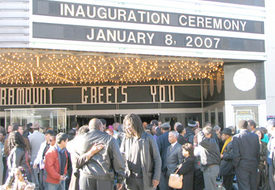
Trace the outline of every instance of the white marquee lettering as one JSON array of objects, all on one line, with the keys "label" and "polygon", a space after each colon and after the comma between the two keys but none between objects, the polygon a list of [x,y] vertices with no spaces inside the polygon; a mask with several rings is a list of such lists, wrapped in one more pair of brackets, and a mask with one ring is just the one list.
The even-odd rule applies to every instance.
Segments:
[{"label": "white marquee lettering", "polygon": [[122,103],[127,103],[128,101],[127,92],[124,91],[127,89],[127,86],[122,86],[121,89],[121,93],[123,97],[124,95],[124,101],[123,99]]},{"label": "white marquee lettering", "polygon": [[81,95],[82,99],[82,104],[84,104],[88,102],[88,97],[89,96],[85,95],[86,90],[87,92],[87,87],[82,87],[82,97]]}]

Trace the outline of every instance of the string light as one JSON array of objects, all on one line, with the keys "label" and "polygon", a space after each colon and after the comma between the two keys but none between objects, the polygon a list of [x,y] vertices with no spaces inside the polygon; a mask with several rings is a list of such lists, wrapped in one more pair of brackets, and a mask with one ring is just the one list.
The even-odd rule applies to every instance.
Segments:
[{"label": "string light", "polygon": [[0,55],[0,84],[83,84],[90,84],[111,82],[112,83],[128,83],[147,82],[153,80],[169,81],[178,82],[186,80],[211,79],[216,79],[216,72],[223,74],[223,61],[219,60],[203,59],[176,57],[154,56],[141,56],[91,53],[83,52],[61,51],[35,50],[30,50],[14,49],[11,50],[7,49],[2,49]]}]

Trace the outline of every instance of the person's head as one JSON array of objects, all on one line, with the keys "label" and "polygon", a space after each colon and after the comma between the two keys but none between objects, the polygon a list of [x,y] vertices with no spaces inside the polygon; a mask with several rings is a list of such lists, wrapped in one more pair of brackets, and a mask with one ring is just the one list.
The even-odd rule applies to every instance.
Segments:
[{"label": "person's head", "polygon": [[33,124],[32,123],[28,123],[26,126],[26,129],[27,131],[32,133],[33,131],[33,129],[31,128]]},{"label": "person's head", "polygon": [[142,124],[142,125],[144,129],[145,131],[146,129],[148,124],[145,120]]},{"label": "person's head", "polygon": [[182,154],[185,158],[190,157],[194,155],[194,150],[193,145],[189,143],[184,143],[186,144],[182,145]]},{"label": "person's head", "polygon": [[139,116],[135,114],[129,114],[127,115],[126,115],[123,121],[124,129],[126,133],[127,137],[131,137],[135,136],[137,137],[141,137],[141,136],[144,131],[144,129],[142,125],[142,122]]},{"label": "person's head", "polygon": [[152,124],[150,124],[151,126],[151,131],[152,135],[156,135],[157,134],[156,127],[158,127]]},{"label": "person's head", "polygon": [[88,125],[85,125],[81,126],[77,132],[77,135],[81,135],[89,132],[89,126]]},{"label": "person's head", "polygon": [[101,123],[102,123],[103,131],[107,128],[106,125],[107,127],[107,123],[105,119],[100,119]]},{"label": "person's head", "polygon": [[222,132],[222,133],[221,139],[224,141],[225,141],[232,136],[232,130],[229,128],[224,128]]},{"label": "person's head", "polygon": [[13,128],[12,126],[13,130],[14,131],[18,131],[19,125],[18,123],[14,123],[12,124]]},{"label": "person's head", "polygon": [[178,125],[176,129],[177,129],[177,132],[183,136],[185,135],[186,131],[183,125]]},{"label": "person's head", "polygon": [[89,130],[97,130],[104,131],[105,129],[101,121],[102,120],[96,119],[98,118],[94,118],[90,120],[89,125]]},{"label": "person's head", "polygon": [[162,133],[168,132],[171,128],[170,123],[168,122],[166,122],[160,125],[161,130],[161,134]]},{"label": "person's head", "polygon": [[162,125],[162,121],[158,121],[158,126],[161,126]]},{"label": "person's head", "polygon": [[66,146],[68,141],[68,135],[64,133],[58,133],[56,137],[56,141],[57,145],[62,149],[67,147]]},{"label": "person's head", "polygon": [[71,128],[74,129],[76,129],[76,131],[79,127],[78,123],[76,122],[78,121],[73,121],[71,124]]},{"label": "person's head", "polygon": [[197,127],[197,123],[195,121],[191,120],[189,120],[187,124],[187,127],[190,129],[195,130]]},{"label": "person's head", "polygon": [[145,130],[146,130],[150,131],[151,135],[153,133],[151,133],[153,125],[151,124],[149,124],[147,125]]},{"label": "person's head", "polygon": [[37,122],[33,122],[35,123],[31,126],[31,130],[32,128],[35,132],[35,130],[39,130],[40,126],[39,122],[35,121]]},{"label": "person's head", "polygon": [[273,136],[275,136],[275,119],[271,119],[267,121],[267,128],[269,133]]},{"label": "person's head", "polygon": [[53,133],[50,133],[49,142],[51,146],[54,146],[56,143],[56,132],[53,131]]},{"label": "person's head", "polygon": [[30,130],[30,129],[32,125],[32,123],[28,123],[27,125],[26,123],[26,130]]},{"label": "person's head", "polygon": [[236,128],[235,126],[228,126],[227,128],[231,129],[232,133],[232,135],[235,135],[235,129],[236,131],[235,127]]},{"label": "person's head", "polygon": [[13,126],[11,125],[9,125],[7,129],[7,133],[9,133],[13,131]]},{"label": "person's head", "polygon": [[9,135],[8,142],[9,150],[11,150],[15,147],[20,147],[24,149],[25,149],[25,143],[23,137],[20,133],[16,131],[12,131]]},{"label": "person's head", "polygon": [[259,142],[262,142],[260,141],[264,138],[264,134],[262,130],[258,129],[256,129],[255,132],[255,134],[257,134],[259,138]]},{"label": "person's head", "polygon": [[23,126],[21,126],[19,125],[17,130],[22,136],[24,132],[24,130]]},{"label": "person's head", "polygon": [[240,120],[238,124],[239,129],[247,129],[248,127],[248,122],[245,120]]},{"label": "person's head", "polygon": [[104,131],[111,136],[115,135],[114,134],[113,129],[111,128],[109,128]]},{"label": "person's head", "polygon": [[220,138],[221,132],[221,127],[220,127],[217,125],[216,124],[213,128],[213,130],[216,134],[218,138]]},{"label": "person's head", "polygon": [[199,128],[200,128],[200,122],[199,121],[195,121],[196,123],[196,127]]},{"label": "person's head", "polygon": [[119,124],[120,123],[117,122],[113,123],[113,130],[118,131]]},{"label": "person's head", "polygon": [[170,144],[172,144],[176,142],[177,142],[177,140],[179,133],[176,131],[170,131],[168,136],[168,140]]},{"label": "person's head", "polygon": [[248,125],[248,129],[251,131],[255,131],[256,127],[256,124],[254,120],[249,120],[247,121]]},{"label": "person's head", "polygon": [[179,122],[176,122],[174,125],[174,130],[177,131],[177,127],[180,125],[183,125]]},{"label": "person's head", "polygon": [[205,121],[204,127],[211,127],[212,129],[212,125],[211,122],[207,121],[206,123]]},{"label": "person's head", "polygon": [[212,127],[208,126],[206,128],[205,126],[202,130],[203,133],[206,138],[211,138],[213,130],[212,131]]},{"label": "person's head", "polygon": [[158,126],[159,125],[157,120],[153,120],[149,123],[152,124],[154,126]]},{"label": "person's head", "polygon": [[73,139],[74,138],[76,134],[76,130],[72,129],[68,132],[68,139],[69,141]]},{"label": "person's head", "polygon": [[52,130],[47,130],[45,133],[45,139],[48,144],[50,144],[50,138],[51,136],[55,136],[55,132]]},{"label": "person's head", "polygon": [[221,127],[220,127],[217,125],[216,124],[213,128],[213,129],[215,132],[216,133],[220,133],[221,131]]}]

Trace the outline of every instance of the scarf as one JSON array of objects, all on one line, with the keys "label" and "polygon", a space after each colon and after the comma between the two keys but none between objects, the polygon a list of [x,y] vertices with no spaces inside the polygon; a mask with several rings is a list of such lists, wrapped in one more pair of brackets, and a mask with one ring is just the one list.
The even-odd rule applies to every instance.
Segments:
[{"label": "scarf", "polygon": [[231,141],[232,140],[232,136],[230,136],[225,142],[222,149],[221,154],[222,155],[224,151],[224,150],[226,147]]}]

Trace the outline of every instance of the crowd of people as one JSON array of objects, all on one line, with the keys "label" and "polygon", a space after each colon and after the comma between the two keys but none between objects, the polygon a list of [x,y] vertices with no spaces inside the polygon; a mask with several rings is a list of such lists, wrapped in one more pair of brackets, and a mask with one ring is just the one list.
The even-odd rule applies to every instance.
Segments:
[{"label": "crowd of people", "polygon": [[35,189],[46,190],[84,190],[88,189],[99,190],[125,189],[130,190],[169,190],[173,189],[168,185],[170,175],[176,173],[183,176],[183,190],[210,190],[221,189],[232,190],[237,188],[232,184],[236,181],[239,190],[275,190],[275,120],[269,120],[266,127],[256,127],[256,123],[252,120],[246,121],[242,119],[236,127],[229,126],[221,130],[220,126],[213,126],[208,122],[201,127],[199,121],[188,121],[187,126],[177,121],[172,127],[169,122],[162,123],[154,119],[149,124],[143,123],[137,114],[127,114],[123,120],[123,124],[115,123],[107,127],[104,119],[91,119],[88,125],[80,127],[76,126],[67,133],[57,133],[51,129],[42,131],[38,123],[30,124],[23,126],[16,124],[8,126],[7,130],[0,128],[0,184],[5,189],[14,189],[15,176],[18,172],[18,168],[22,168],[24,180],[35,184]]}]

